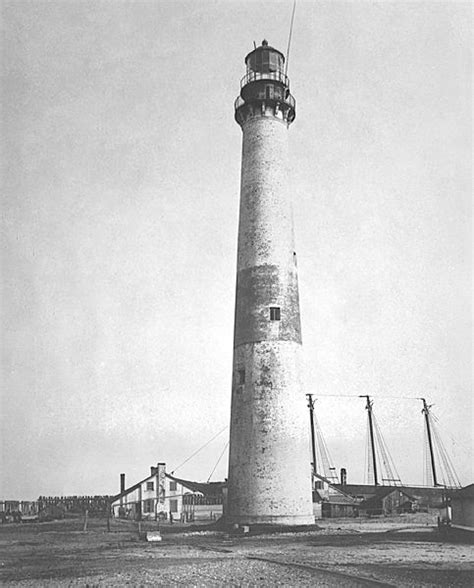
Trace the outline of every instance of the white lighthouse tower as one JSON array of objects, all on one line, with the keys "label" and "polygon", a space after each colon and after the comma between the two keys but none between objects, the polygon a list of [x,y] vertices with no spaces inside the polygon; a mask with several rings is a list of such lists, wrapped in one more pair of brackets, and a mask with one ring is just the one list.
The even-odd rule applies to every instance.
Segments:
[{"label": "white lighthouse tower", "polygon": [[251,524],[305,525],[314,523],[312,508],[309,439],[305,398],[300,383],[301,332],[296,255],[294,245],[291,193],[288,181],[288,129],[295,117],[295,101],[290,92],[289,81],[284,72],[284,55],[264,42],[245,58],[247,72],[241,82],[241,92],[235,103],[235,117],[243,132],[243,140],[235,318],[233,375],[227,513],[227,523]]}]

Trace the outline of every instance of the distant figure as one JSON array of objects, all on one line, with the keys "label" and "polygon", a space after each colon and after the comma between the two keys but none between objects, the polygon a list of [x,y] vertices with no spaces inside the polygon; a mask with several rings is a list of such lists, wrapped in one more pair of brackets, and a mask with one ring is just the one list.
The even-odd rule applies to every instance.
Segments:
[{"label": "distant figure", "polygon": [[173,515],[171,511],[169,513],[169,518],[170,524],[173,524]]}]

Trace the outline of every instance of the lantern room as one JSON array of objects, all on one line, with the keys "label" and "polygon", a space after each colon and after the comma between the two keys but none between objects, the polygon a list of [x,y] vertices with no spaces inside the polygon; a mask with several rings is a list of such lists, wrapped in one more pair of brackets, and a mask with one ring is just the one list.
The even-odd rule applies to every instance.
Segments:
[{"label": "lantern room", "polygon": [[248,54],[245,59],[246,67],[246,75],[242,78],[240,95],[237,99],[235,105],[237,122],[241,120],[242,108],[261,106],[265,109],[270,108],[290,123],[295,119],[295,101],[289,90],[289,80],[284,72],[285,60],[283,53],[268,45],[267,41],[263,40],[261,45]]},{"label": "lantern room", "polygon": [[268,74],[272,72],[283,72],[285,58],[281,52],[269,46],[267,41],[263,40],[262,45],[247,55],[245,61],[247,68],[247,75],[251,72],[258,74]]}]

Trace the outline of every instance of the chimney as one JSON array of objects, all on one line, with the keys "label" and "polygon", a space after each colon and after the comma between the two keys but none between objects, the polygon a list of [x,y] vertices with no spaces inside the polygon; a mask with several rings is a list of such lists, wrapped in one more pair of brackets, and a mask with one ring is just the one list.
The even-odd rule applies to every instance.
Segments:
[{"label": "chimney", "polygon": [[120,476],[120,491],[122,494],[125,490],[125,473],[121,473]]},{"label": "chimney", "polygon": [[341,484],[344,485],[348,484],[347,483],[347,473],[346,468],[341,468],[340,473]]},{"label": "chimney", "polygon": [[152,475],[156,475],[158,472],[158,468],[155,466],[150,466],[150,474]]}]

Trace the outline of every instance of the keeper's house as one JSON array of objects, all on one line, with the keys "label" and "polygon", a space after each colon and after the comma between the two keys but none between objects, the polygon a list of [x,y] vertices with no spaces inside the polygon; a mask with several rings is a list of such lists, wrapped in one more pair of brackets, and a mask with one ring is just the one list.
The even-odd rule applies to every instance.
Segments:
[{"label": "keeper's house", "polygon": [[202,483],[189,481],[177,478],[167,473],[165,463],[161,462],[150,468],[150,473],[146,478],[127,488],[125,486],[125,475],[121,474],[121,492],[113,498],[111,504],[113,516],[117,518],[126,518],[134,520],[159,520],[173,522],[213,521],[221,517],[223,510],[223,489],[226,484],[222,482]]}]

